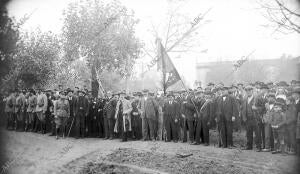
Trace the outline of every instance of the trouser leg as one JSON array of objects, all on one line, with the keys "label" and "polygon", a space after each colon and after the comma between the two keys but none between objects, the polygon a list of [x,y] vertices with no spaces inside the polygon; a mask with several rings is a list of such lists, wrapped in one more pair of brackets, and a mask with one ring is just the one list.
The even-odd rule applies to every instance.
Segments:
[{"label": "trouser leg", "polygon": [[287,131],[288,135],[289,142],[290,146],[290,148],[294,151],[296,147],[296,130],[295,126],[291,125],[288,125]]},{"label": "trouser leg", "polygon": [[182,121],[181,125],[182,124],[181,126],[182,134],[182,140],[183,142],[187,142],[187,122],[186,118],[183,118]]},{"label": "trouser leg", "polygon": [[195,122],[196,126],[195,135],[195,142],[199,144],[200,144],[201,135],[201,131],[202,127],[201,124],[201,120],[199,117]]},{"label": "trouser leg", "polygon": [[246,129],[247,143],[247,148],[252,149],[253,147],[253,125],[249,123],[246,123]]},{"label": "trouser leg", "polygon": [[265,143],[265,149],[270,149],[271,147],[270,146],[270,142],[271,136],[270,138],[271,131],[271,127],[269,123],[265,123],[264,126],[265,138],[264,136],[265,141],[264,139]]},{"label": "trouser leg", "polygon": [[262,144],[262,148],[265,148],[265,131],[264,127],[265,123],[260,123],[261,139]]},{"label": "trouser leg", "polygon": [[146,140],[148,136],[148,119],[146,118],[142,118],[142,129],[143,139]]},{"label": "trouser leg", "polygon": [[165,123],[165,127],[164,125],[166,132],[166,141],[171,141],[171,125],[169,116],[166,116]]},{"label": "trouser leg", "polygon": [[109,138],[109,125],[107,117],[104,117],[103,121],[104,119],[104,128],[105,138]]},{"label": "trouser leg", "polygon": [[150,131],[149,129],[150,134],[150,138],[151,140],[155,140],[155,129],[154,131],[155,127],[155,121],[157,120],[152,119],[148,119],[148,123],[149,127]]},{"label": "trouser leg", "polygon": [[80,136],[80,118],[79,114],[76,114],[75,117],[75,123],[74,127],[75,125],[74,130],[75,138],[79,138]]},{"label": "trouser leg", "polygon": [[111,138],[115,138],[113,136],[115,121],[119,121],[117,120],[115,120],[111,118],[109,118],[108,122],[109,120],[108,124],[109,122],[109,137]]},{"label": "trouser leg", "polygon": [[261,142],[262,144],[261,138],[262,132],[261,128],[259,124],[255,124],[254,127],[255,137],[255,141],[256,147],[257,149],[261,149]]},{"label": "trouser leg", "polygon": [[172,131],[172,135],[173,141],[177,142],[178,140],[178,122],[175,123],[175,121],[173,118],[171,123],[173,124],[171,124],[172,128],[171,126]]},{"label": "trouser leg", "polygon": [[8,112],[5,113],[6,119],[6,129],[8,130],[10,126],[10,113]]},{"label": "trouser leg", "polygon": [[81,130],[81,136],[84,138],[86,135],[86,118],[83,113],[80,118],[80,120],[81,126],[80,124]]},{"label": "trouser leg", "polygon": [[226,140],[227,146],[233,146],[233,124],[231,120],[228,120],[224,123],[226,123]]},{"label": "trouser leg", "polygon": [[189,135],[189,139],[190,143],[194,142],[194,129],[193,120],[187,120],[188,126]]},{"label": "trouser leg", "polygon": [[202,121],[203,133],[203,142],[209,144],[209,128],[207,124],[208,123],[207,119],[203,119]]},{"label": "trouser leg", "polygon": [[219,134],[220,134],[221,146],[225,148],[226,147],[227,147],[226,132],[226,125],[225,121],[226,123],[225,119],[221,119],[219,122],[219,126],[218,124],[219,130],[220,131]]}]

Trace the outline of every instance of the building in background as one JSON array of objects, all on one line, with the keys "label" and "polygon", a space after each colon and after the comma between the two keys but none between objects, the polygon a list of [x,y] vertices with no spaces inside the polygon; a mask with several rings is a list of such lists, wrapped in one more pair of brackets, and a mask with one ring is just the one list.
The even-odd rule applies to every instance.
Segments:
[{"label": "building in background", "polygon": [[196,68],[196,81],[201,81],[203,86],[210,82],[219,83],[217,82],[222,82],[228,85],[233,83],[240,82],[253,82],[257,81],[270,82],[270,81],[275,82],[281,81],[283,80],[289,82],[294,79],[299,79],[300,75],[300,56],[295,58],[289,58],[252,60],[251,59],[243,64],[240,68],[234,71],[234,67],[235,61],[224,61],[204,63],[197,63]]}]

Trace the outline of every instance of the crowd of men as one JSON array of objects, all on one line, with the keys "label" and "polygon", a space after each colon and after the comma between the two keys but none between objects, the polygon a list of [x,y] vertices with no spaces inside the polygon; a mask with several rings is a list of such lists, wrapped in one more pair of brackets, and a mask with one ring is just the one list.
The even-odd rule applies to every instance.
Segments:
[{"label": "crowd of men", "polygon": [[91,92],[86,89],[80,90],[77,86],[73,89],[55,90],[30,89],[26,90],[13,90],[5,99],[5,111],[7,118],[7,129],[10,130],[49,133],[57,139],[68,136],[77,138],[96,137],[107,139],[119,138],[123,141],[132,140],[178,142],[187,142],[193,145],[201,144],[208,146],[210,142],[209,129],[217,129],[219,147],[228,148],[235,147],[233,139],[233,131],[245,129],[247,141],[244,150],[252,150],[255,143],[255,150],[259,152],[263,151],[277,153],[299,154],[300,148],[300,81],[293,80],[290,84],[283,81],[276,83],[268,83],[258,82],[247,84],[239,83],[235,85],[225,86],[221,83],[217,84],[209,83],[203,90],[200,86],[196,90],[170,91],[165,95],[145,90],[128,94],[124,92],[107,92],[104,97],[92,97]]}]

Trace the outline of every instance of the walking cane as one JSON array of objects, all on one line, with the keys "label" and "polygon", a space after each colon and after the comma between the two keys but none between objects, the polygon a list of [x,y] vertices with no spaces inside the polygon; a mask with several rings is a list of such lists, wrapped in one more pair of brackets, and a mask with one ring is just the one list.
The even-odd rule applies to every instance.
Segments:
[{"label": "walking cane", "polygon": [[67,136],[68,137],[69,137],[70,131],[72,128],[74,122],[75,116],[74,116],[69,130]]}]

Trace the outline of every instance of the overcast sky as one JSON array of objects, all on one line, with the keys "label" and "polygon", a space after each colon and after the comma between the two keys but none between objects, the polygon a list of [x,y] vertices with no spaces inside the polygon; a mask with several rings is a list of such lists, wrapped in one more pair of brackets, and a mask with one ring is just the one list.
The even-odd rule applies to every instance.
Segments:
[{"label": "overcast sky", "polygon": [[[273,33],[274,28],[263,27],[269,24],[267,20],[261,15],[261,11],[257,9],[258,5],[257,0],[180,0],[121,0],[122,4],[135,11],[136,16],[140,21],[137,27],[137,36],[147,44],[155,39],[149,31],[153,24],[158,26],[165,22],[163,17],[166,16],[168,10],[174,6],[180,6],[179,11],[192,19],[201,13],[212,7],[206,18],[211,22],[198,31],[201,39],[201,45],[196,49],[208,49],[207,53],[194,52],[186,53],[175,60],[176,55],[172,54],[171,56],[180,73],[187,77],[191,82],[195,77],[195,73],[194,66],[196,61],[200,62],[204,62],[220,60],[236,60],[254,50],[256,50],[251,59],[264,59],[277,58],[284,54],[288,54],[294,56],[300,56],[300,35],[295,33],[294,34],[284,35],[280,33]],[[57,33],[61,32],[62,22],[62,10],[66,7],[68,3],[75,0],[13,0],[8,5],[9,15],[18,19],[26,14],[34,13],[24,26],[24,29],[34,29],[38,27],[45,31],[50,30]],[[295,0],[287,0],[292,2]]]}]

